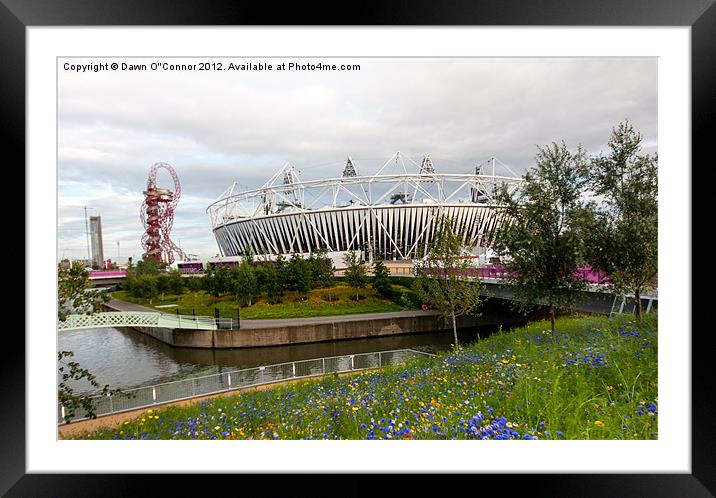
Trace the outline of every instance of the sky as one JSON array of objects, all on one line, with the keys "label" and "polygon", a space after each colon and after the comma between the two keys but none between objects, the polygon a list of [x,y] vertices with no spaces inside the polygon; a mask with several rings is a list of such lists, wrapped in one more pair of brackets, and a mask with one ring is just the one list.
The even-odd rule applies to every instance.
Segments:
[{"label": "sky", "polygon": [[[494,157],[519,175],[533,167],[537,147],[563,141],[572,151],[580,144],[591,156],[605,152],[612,128],[627,118],[643,136],[643,153],[657,153],[657,58],[432,58],[230,59],[59,58],[58,63],[58,248],[57,259],[88,257],[84,206],[89,216],[101,215],[105,258],[121,261],[142,259],[140,209],[150,167],[157,162],[168,163],[177,171],[182,194],[175,212],[171,239],[185,251],[204,259],[220,253],[205,209],[235,181],[239,189],[258,188],[288,161],[304,180],[339,176],[350,154],[360,175],[375,173],[397,150],[419,163],[424,154],[429,154],[438,173],[473,173],[475,165]],[[65,64],[115,63],[148,64],[155,61],[175,64],[222,63],[222,70],[77,71],[65,68]],[[275,70],[281,62],[359,64],[361,69],[346,71]],[[273,70],[224,70],[231,62],[272,64]],[[157,185],[174,190],[172,180],[163,169],[157,174]]]}]

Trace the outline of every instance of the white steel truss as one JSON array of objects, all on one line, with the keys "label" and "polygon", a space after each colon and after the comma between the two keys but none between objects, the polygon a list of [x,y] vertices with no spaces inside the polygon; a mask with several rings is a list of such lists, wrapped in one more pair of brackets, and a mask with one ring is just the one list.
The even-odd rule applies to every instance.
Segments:
[{"label": "white steel truss", "polygon": [[[483,165],[476,166],[474,174],[438,173],[429,155],[419,164],[407,157],[418,172],[411,174],[406,166],[406,157],[398,152],[392,156],[374,176],[357,176],[359,170],[350,156],[341,177],[306,181],[300,179],[296,170],[288,162],[260,188],[236,193],[234,184],[216,201],[206,209],[223,256],[240,255],[248,245],[255,254],[272,254],[309,253],[321,249],[331,252],[355,250],[389,259],[409,259],[423,256],[427,251],[439,218],[446,216],[455,221],[466,247],[491,246],[493,232],[500,222],[502,210],[495,196],[503,184],[509,190],[515,189],[523,181],[507,168],[511,176],[495,175],[495,159],[491,160],[492,174],[485,174]],[[382,173],[390,166],[399,173]]]}]

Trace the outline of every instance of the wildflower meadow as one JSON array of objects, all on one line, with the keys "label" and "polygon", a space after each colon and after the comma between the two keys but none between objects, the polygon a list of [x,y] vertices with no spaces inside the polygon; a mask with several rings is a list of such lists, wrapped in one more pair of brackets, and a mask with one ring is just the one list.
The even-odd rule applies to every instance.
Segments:
[{"label": "wildflower meadow", "polygon": [[547,322],[537,322],[518,329],[500,332],[478,342],[462,346],[430,359],[414,359],[403,365],[344,376],[332,375],[214,399],[185,407],[168,407],[144,411],[143,415],[114,428],[107,428],[77,437],[81,439],[389,439],[521,439],[657,439],[658,429],[657,355],[657,313],[649,313],[637,324],[632,316],[598,317],[567,317],[558,320],[555,335]]}]

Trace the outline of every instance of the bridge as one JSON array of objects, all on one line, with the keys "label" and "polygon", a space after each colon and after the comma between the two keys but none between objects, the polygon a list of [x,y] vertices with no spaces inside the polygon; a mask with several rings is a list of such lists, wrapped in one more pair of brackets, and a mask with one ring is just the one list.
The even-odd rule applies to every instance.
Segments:
[{"label": "bridge", "polygon": [[98,270],[90,272],[89,278],[93,287],[114,287],[114,286],[122,283],[125,279],[127,274],[126,270]]},{"label": "bridge", "polygon": [[158,312],[123,311],[119,312],[103,312],[90,315],[82,314],[70,314],[66,320],[58,322],[58,330],[70,330],[111,327],[149,327],[179,329],[210,330],[216,330],[220,328],[216,325],[220,320],[207,316],[175,315]]},{"label": "bridge", "polygon": [[[575,291],[575,309],[579,311],[611,315],[616,313],[633,312],[636,306],[634,294],[627,294],[623,297],[614,294],[608,286],[609,280],[605,273],[593,270],[584,266],[576,271],[586,281],[586,287],[580,291]],[[510,276],[506,266],[492,264],[484,266],[470,268],[466,275],[468,280],[479,279],[482,286],[480,293],[483,297],[494,298],[511,301],[517,299],[507,280]],[[392,276],[397,276],[414,278],[412,261],[384,261],[389,268]],[[658,308],[658,290],[641,296],[643,310],[647,313]],[[337,276],[343,272],[336,271]]]}]

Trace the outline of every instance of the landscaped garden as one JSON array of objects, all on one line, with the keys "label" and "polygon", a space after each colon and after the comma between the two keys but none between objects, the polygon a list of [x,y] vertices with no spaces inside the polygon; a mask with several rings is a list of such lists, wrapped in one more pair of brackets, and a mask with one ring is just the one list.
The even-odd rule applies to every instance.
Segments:
[{"label": "landscaped garden", "polygon": [[[241,319],[271,319],[342,315],[346,314],[401,311],[407,307],[382,296],[373,289],[368,287],[360,291],[361,299],[355,300],[355,292],[347,284],[338,282],[334,287],[314,289],[304,294],[296,291],[288,291],[284,294],[280,303],[270,304],[266,297],[261,297],[250,306],[241,307],[240,313]],[[203,316],[214,316],[214,308],[218,309],[221,317],[236,319],[239,306],[233,294],[226,293],[215,297],[202,290],[180,294],[165,293],[152,299],[131,297],[126,291],[113,292],[113,297],[168,313],[176,313],[177,308],[180,314]],[[411,293],[408,289],[402,286],[394,286],[397,292]],[[174,304],[178,306],[165,307]]]},{"label": "landscaped garden", "polygon": [[658,434],[657,363],[657,314],[652,312],[636,323],[633,316],[559,318],[553,335],[548,322],[537,322],[523,328],[496,333],[488,338],[430,359],[412,360],[405,364],[343,377],[334,375],[205,401],[186,407],[171,407],[147,410],[143,415],[118,427],[79,436],[83,439],[656,439]]}]

